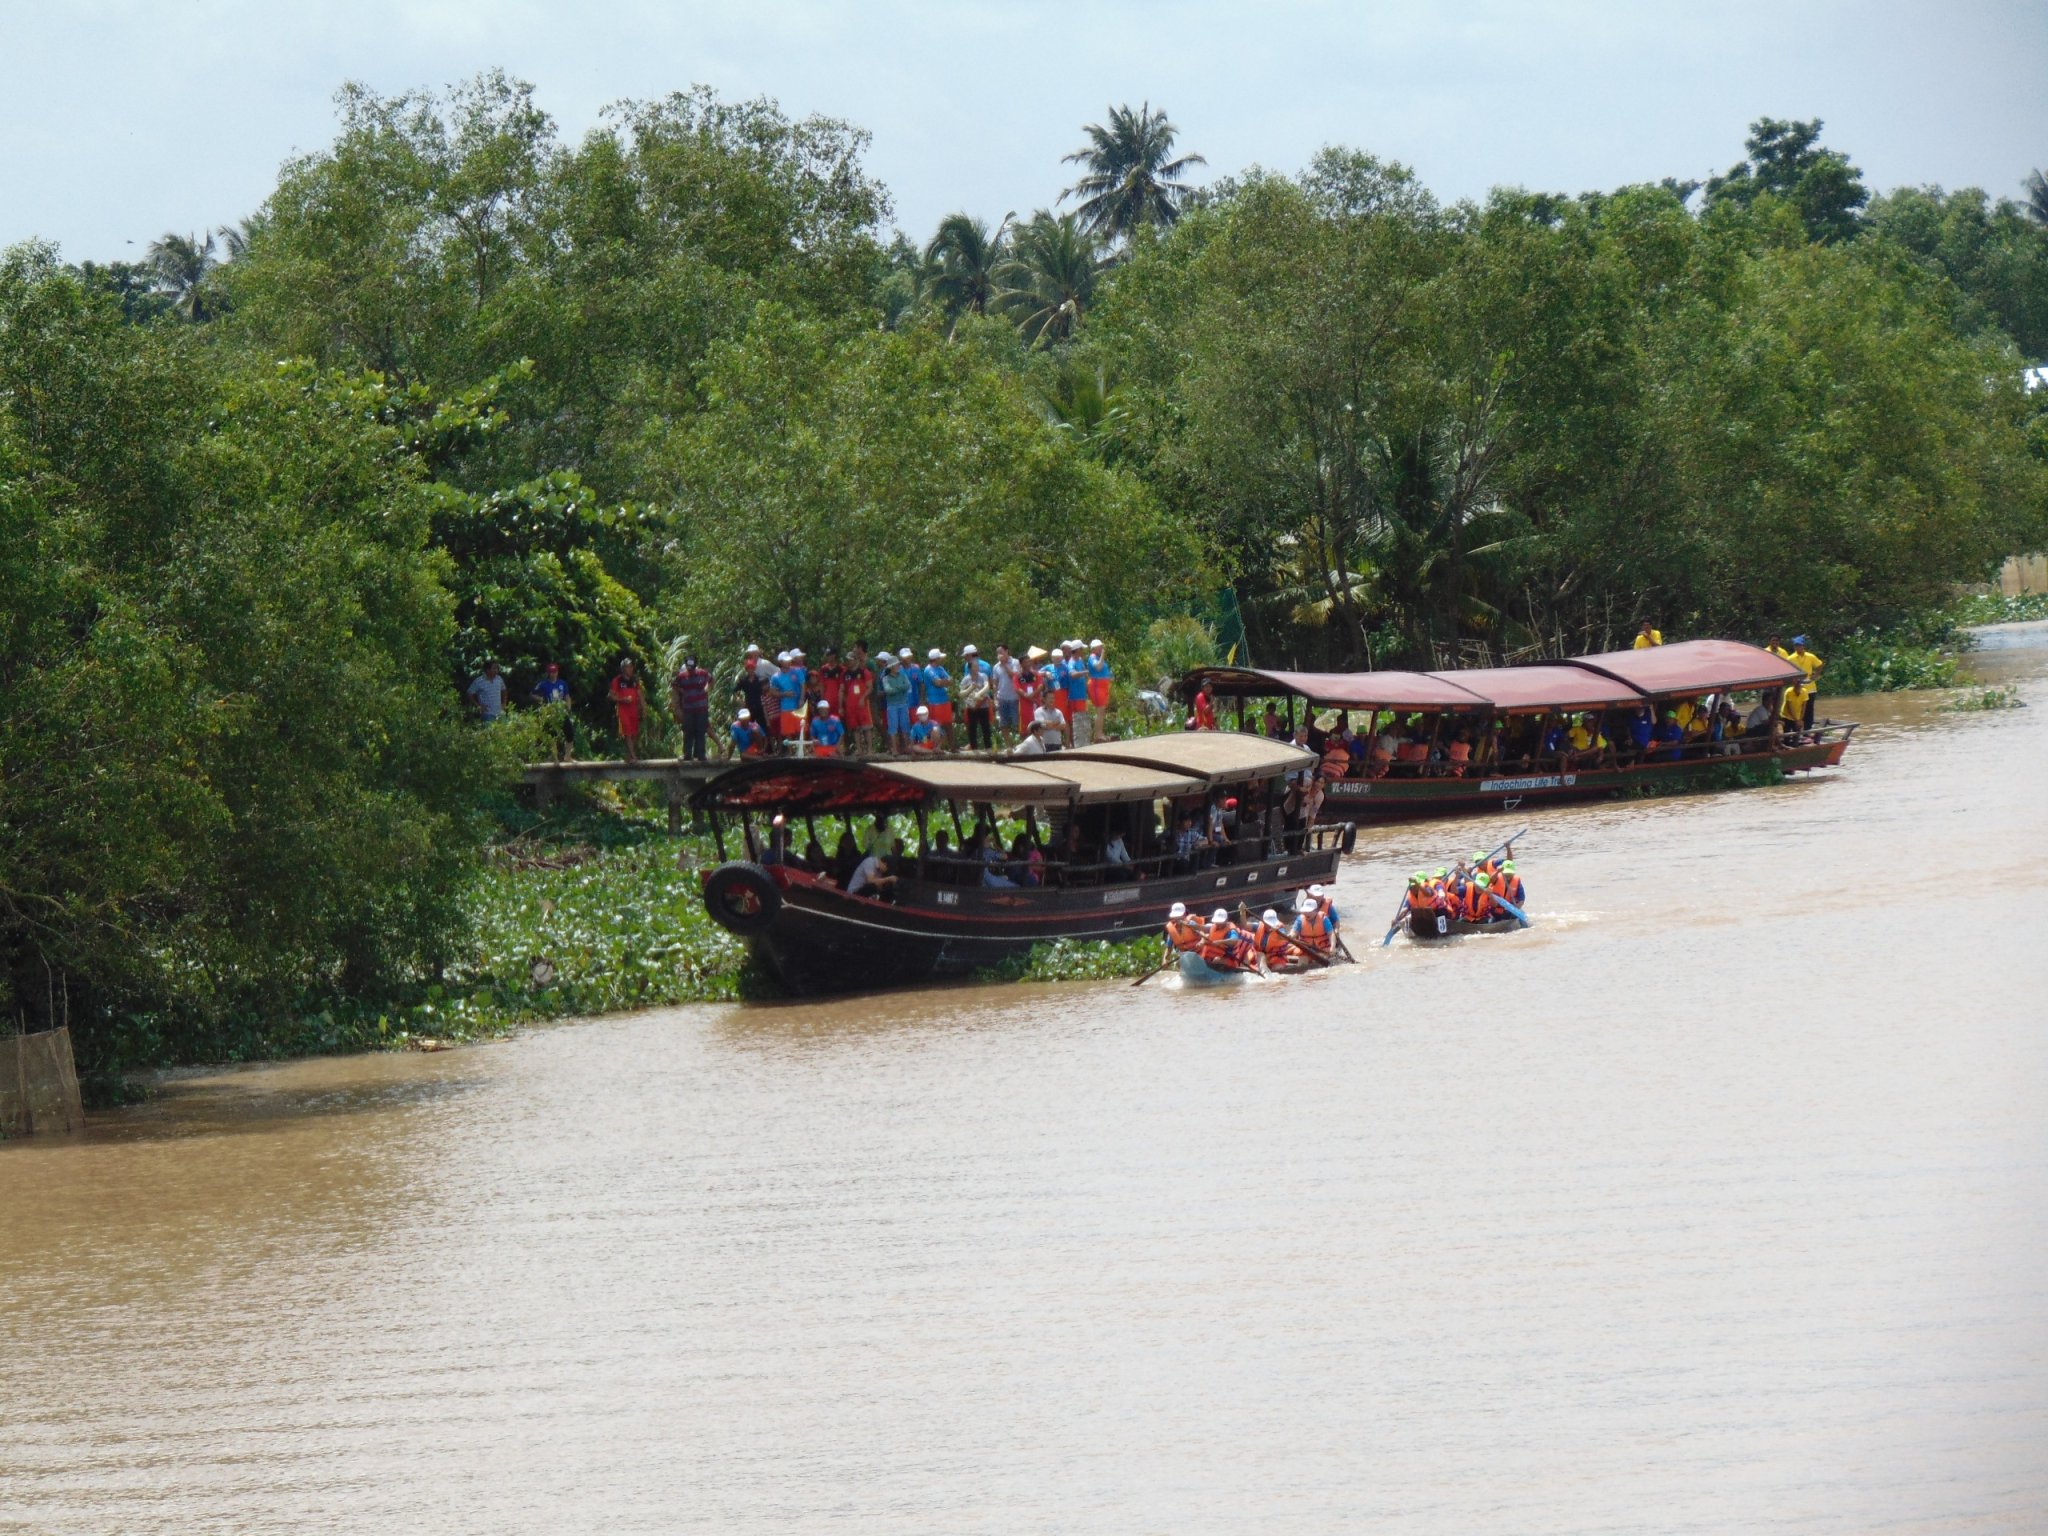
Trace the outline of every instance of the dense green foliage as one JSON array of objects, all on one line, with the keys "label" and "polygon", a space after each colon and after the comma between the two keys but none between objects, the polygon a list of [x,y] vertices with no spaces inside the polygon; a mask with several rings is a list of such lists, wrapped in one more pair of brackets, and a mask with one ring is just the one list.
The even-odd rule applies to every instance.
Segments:
[{"label": "dense green foliage", "polygon": [[[530,734],[469,728],[459,690],[487,656],[503,661],[518,705],[544,659],[560,660],[587,722],[604,725],[603,681],[625,654],[648,666],[688,644],[716,663],[745,643],[1019,644],[1101,633],[1127,680],[1148,683],[1226,645],[1239,660],[1346,667],[1538,654],[1619,643],[1649,614],[1671,635],[1808,631],[1831,661],[1826,686],[1913,681],[1911,627],[2007,554],[2048,544],[2048,395],[2026,396],[2019,371],[2048,347],[2048,214],[1972,190],[1908,189],[1875,196],[1815,123],[1759,121],[1737,166],[1712,182],[1441,205],[1401,166],[1333,147],[1295,177],[1259,172],[1202,186],[1164,111],[1118,106],[1084,131],[1069,212],[948,216],[927,241],[893,233],[857,127],[695,90],[614,107],[580,142],[565,142],[523,84],[492,73],[441,94],[343,90],[334,142],[292,161],[245,223],[158,239],[145,263],[58,267],[47,249],[19,247],[0,273],[0,1003],[25,1021],[69,1014],[98,1063],[356,1039],[429,1002],[491,1018],[717,993],[730,960],[656,850],[610,853],[586,873],[478,866],[489,789]],[[572,959],[546,989],[517,973],[537,934]],[[686,951],[652,943],[652,913]]]}]

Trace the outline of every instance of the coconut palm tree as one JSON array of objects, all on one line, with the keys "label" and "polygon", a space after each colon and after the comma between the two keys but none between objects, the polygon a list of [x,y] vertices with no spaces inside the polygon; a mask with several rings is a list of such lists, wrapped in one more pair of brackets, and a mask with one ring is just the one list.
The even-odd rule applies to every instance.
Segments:
[{"label": "coconut palm tree", "polygon": [[992,235],[984,222],[964,213],[954,213],[943,218],[925,253],[929,271],[924,290],[947,317],[950,329],[963,313],[984,314],[999,301],[1002,291],[1001,270],[1006,262],[1008,230],[1013,215],[1007,213]]},{"label": "coconut palm tree", "polygon": [[1052,343],[1070,338],[1093,298],[1096,276],[1102,266],[1097,239],[1081,227],[1077,215],[1052,216],[1042,210],[1016,234],[1010,258],[1000,270],[1004,285],[1000,298],[1002,308],[1016,319],[1027,344]]},{"label": "coconut palm tree", "polygon": [[2037,169],[2030,172],[2023,182],[2023,188],[2026,194],[2026,208],[2031,217],[2043,225],[2048,225],[2048,179],[2041,170]]},{"label": "coconut palm tree", "polygon": [[210,233],[205,238],[168,232],[147,248],[148,260],[155,273],[158,291],[170,298],[172,310],[196,324],[210,318],[211,310],[205,290],[205,280],[216,265],[214,236]]},{"label": "coconut palm tree", "polygon": [[1181,184],[1191,167],[1207,163],[1196,153],[1170,158],[1178,131],[1162,110],[1154,112],[1147,102],[1134,112],[1126,106],[1110,108],[1108,123],[1083,125],[1091,143],[1063,158],[1063,162],[1081,164],[1086,172],[1060,199],[1077,198],[1083,227],[1099,237],[1121,242],[1143,223],[1168,228],[1177,220],[1190,189]]},{"label": "coconut palm tree", "polygon": [[1039,400],[1053,430],[1073,441],[1083,453],[1108,465],[1119,460],[1127,414],[1115,376],[1102,367],[1086,367],[1069,361],[1039,393]]}]

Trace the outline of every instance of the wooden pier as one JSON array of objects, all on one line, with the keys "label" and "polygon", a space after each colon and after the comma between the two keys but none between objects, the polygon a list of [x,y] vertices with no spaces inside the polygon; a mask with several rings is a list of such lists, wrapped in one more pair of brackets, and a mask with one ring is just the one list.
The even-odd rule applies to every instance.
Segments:
[{"label": "wooden pier", "polygon": [[529,763],[524,770],[521,781],[533,788],[537,807],[546,809],[566,785],[592,781],[651,781],[665,785],[669,832],[678,833],[682,830],[684,807],[693,788],[733,766],[732,761],[715,759],[707,762],[670,759],[645,759],[632,763],[616,760],[574,761],[563,763]]}]

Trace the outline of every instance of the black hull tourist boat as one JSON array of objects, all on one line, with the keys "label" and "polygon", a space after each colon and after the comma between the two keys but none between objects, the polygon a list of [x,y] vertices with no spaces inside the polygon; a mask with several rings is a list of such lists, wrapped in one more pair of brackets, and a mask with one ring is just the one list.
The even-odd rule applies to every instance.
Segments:
[{"label": "black hull tourist boat", "polygon": [[[1686,706],[1715,713],[1733,694],[1757,695],[1774,714],[1783,688],[1804,683],[1803,671],[1771,651],[1734,641],[1698,640],[1512,667],[1436,672],[1311,673],[1212,667],[1191,672],[1183,685],[1188,695],[1205,685],[1215,701],[1236,700],[1241,728],[1258,728],[1246,711],[1253,700],[1285,701],[1290,733],[1298,706],[1347,713],[1363,740],[1393,728],[1413,758],[1369,756],[1325,776],[1322,821],[1359,823],[1522,809],[1535,805],[1635,794],[1660,794],[1728,788],[1841,764],[1856,725],[1824,721],[1808,729],[1773,726],[1632,750],[1626,724],[1644,709],[1655,719]],[[1545,738],[1572,720],[1592,722],[1613,747],[1545,751]],[[1311,731],[1310,746],[1320,752],[1322,731]]]},{"label": "black hull tourist boat", "polygon": [[[1332,882],[1356,829],[1284,823],[1285,780],[1314,767],[1312,756],[1288,744],[1248,735],[1203,732],[1139,738],[1024,759],[939,758],[879,761],[787,759],[745,763],[706,783],[692,803],[710,822],[722,862],[703,877],[707,911],[769,965],[786,990],[802,994],[883,988],[969,975],[1054,940],[1101,941],[1159,932],[1168,906],[1179,900],[1194,909],[1272,904],[1310,884]],[[1179,817],[1234,800],[1239,831],[1229,847],[1177,858],[1172,834]],[[910,838],[915,847],[890,860],[896,882],[887,899],[849,892],[860,857]],[[981,832],[1015,830],[987,857],[975,847]],[[788,842],[801,835],[816,855],[799,857]],[[1119,836],[1129,863],[1103,856]],[[728,858],[729,843],[736,832],[746,857]],[[839,855],[823,856],[823,845],[836,834]]]}]

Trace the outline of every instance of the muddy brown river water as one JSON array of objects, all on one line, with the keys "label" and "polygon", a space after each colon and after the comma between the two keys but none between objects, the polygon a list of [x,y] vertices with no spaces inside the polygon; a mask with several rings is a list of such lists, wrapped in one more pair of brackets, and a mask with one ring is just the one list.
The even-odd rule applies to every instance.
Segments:
[{"label": "muddy brown river water", "polygon": [[1424,824],[1364,835],[1339,887],[1359,967],[1229,992],[1104,985],[976,987],[819,1004],[679,1009],[567,1025],[440,1055],[333,1059],[194,1076],[78,1139],[0,1148],[0,1532],[451,1532],[2038,1532],[2048,1521],[2048,625],[1995,631],[1975,670],[2020,685],[2032,709],[1958,716],[1911,694],[1832,703],[1869,724],[1840,773],[1767,791],[1534,813],[1519,853],[1537,927],[1434,949],[1371,949],[1409,868],[1491,840],[1494,823]]}]

